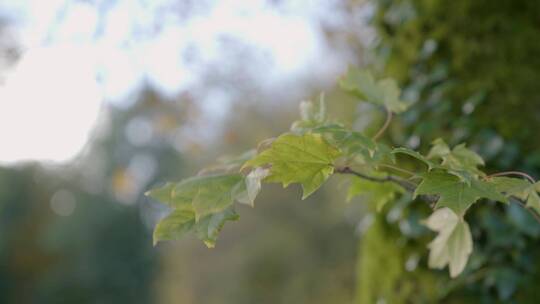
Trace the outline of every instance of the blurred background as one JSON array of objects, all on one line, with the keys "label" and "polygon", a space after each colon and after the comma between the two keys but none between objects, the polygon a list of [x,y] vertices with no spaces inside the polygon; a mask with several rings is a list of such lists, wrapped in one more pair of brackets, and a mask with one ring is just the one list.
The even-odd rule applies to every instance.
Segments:
[{"label": "blurred background", "polygon": [[540,127],[540,2],[527,0],[334,0],[330,1],[82,0],[0,0],[0,303],[452,303],[532,302],[538,296],[540,228],[528,214],[515,206],[475,206],[470,216],[476,248],[463,280],[448,282],[446,273],[426,269],[426,244],[432,235],[418,223],[428,213],[420,204],[397,201],[380,215],[371,215],[363,203],[369,196],[345,204],[346,180],[334,178],[311,198],[301,202],[299,187],[265,186],[255,208],[241,207],[241,221],[226,225],[214,250],[209,250],[200,241],[189,238],[152,247],[151,233],[156,221],[168,212],[164,206],[143,196],[146,189],[168,180],[176,181],[192,175],[221,155],[239,154],[260,141],[286,131],[296,117],[299,100],[314,99],[324,90],[331,114],[360,131],[385,119],[374,107],[358,105],[334,86],[348,65],[369,66],[380,75],[395,77],[404,88],[403,97],[415,106],[394,122],[384,141],[425,151],[433,139],[442,136],[453,144],[465,141],[487,159],[487,172],[518,169],[540,177],[540,144],[536,130]]}]

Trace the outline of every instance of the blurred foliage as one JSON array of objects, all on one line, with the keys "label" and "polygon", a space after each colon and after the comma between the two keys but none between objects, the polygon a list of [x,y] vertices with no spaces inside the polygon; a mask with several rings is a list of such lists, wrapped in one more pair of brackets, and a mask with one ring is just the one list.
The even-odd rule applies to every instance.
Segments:
[{"label": "blurred foliage", "polygon": [[[153,226],[150,215],[157,212],[146,200],[141,200],[141,192],[156,176],[151,171],[157,172],[166,178],[182,169],[183,163],[176,152],[166,140],[167,128],[159,129],[164,119],[181,113],[178,108],[149,92],[136,105],[126,110],[108,108],[90,146],[74,163],[68,166],[25,164],[9,169],[0,169],[0,303],[152,303],[154,298],[153,283],[159,263],[159,256],[152,246],[149,226]],[[126,128],[134,122],[148,121],[153,127],[155,136],[144,146],[132,141]],[[156,158],[162,159],[165,163],[157,163]],[[152,169],[152,164],[156,164],[160,167]]]},{"label": "blurred foliage", "polygon": [[[425,151],[432,140],[438,137],[447,138],[453,144],[465,141],[487,159],[486,172],[504,171],[512,168],[540,176],[540,144],[536,139],[535,130],[540,126],[540,88],[536,71],[540,70],[540,43],[534,37],[540,36],[540,2],[523,0],[504,1],[432,0],[377,0],[373,22],[380,36],[375,52],[380,56],[378,64],[387,76],[396,77],[405,88],[404,98],[415,103],[408,112],[403,115],[398,127],[392,128],[389,140]],[[407,264],[405,258],[410,250],[425,248],[427,242],[422,240],[426,232],[409,233],[413,224],[418,222],[418,207],[395,218],[397,203],[386,209],[386,217],[377,217],[373,228],[364,234],[359,261],[359,265],[358,303],[372,303],[376,300],[385,300],[389,303],[428,303],[432,302],[455,303],[535,303],[538,296],[537,285],[540,281],[538,249],[539,227],[532,217],[515,205],[503,206],[483,203],[475,205],[466,217],[471,226],[475,245],[474,252],[464,274],[453,281],[448,281],[444,274],[436,271],[426,272],[427,262],[423,256],[414,275],[405,271]],[[387,243],[404,243],[401,253],[384,260],[377,259],[383,253],[387,255],[385,247]],[[390,265],[400,265],[401,271],[394,270],[390,276],[384,271],[369,271],[369,269],[386,269]],[[403,281],[417,287],[414,293],[403,293]],[[392,286],[376,288],[365,281],[381,282],[377,286]],[[433,286],[440,286],[434,296]],[[380,230],[388,231],[382,236]]]}]

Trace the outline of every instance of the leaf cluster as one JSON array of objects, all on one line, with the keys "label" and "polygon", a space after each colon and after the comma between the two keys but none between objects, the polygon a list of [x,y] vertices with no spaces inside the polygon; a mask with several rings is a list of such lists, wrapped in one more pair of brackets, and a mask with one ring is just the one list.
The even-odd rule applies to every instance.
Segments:
[{"label": "leaf cluster", "polygon": [[[456,277],[464,270],[474,246],[469,225],[464,219],[471,206],[481,200],[495,201],[507,204],[512,200],[517,200],[532,212],[540,212],[540,183],[527,179],[504,176],[504,173],[488,175],[480,169],[485,164],[481,156],[462,143],[451,148],[442,138],[435,140],[427,154],[404,147],[391,147],[378,141],[376,137],[357,131],[327,117],[324,96],[316,103],[305,101],[300,104],[300,119],[292,124],[290,131],[275,138],[266,140],[255,150],[249,151],[235,158],[226,159],[202,171],[200,175],[148,191],[149,196],[166,204],[173,210],[158,223],[154,232],[154,242],[179,239],[191,231],[209,247],[214,247],[219,232],[227,221],[234,221],[239,218],[234,208],[235,202],[253,206],[262,183],[280,183],[285,187],[296,182],[302,186],[304,199],[316,191],[334,174],[347,174],[350,178],[348,199],[363,195],[378,210],[398,198],[423,200],[433,205],[433,212],[424,222],[425,226],[438,234],[428,246],[430,251],[428,262],[430,267],[439,269],[449,266],[451,277]],[[382,108],[389,115],[405,111],[409,105],[400,99],[400,91],[394,80],[388,79],[377,80],[369,71],[351,68],[339,83],[342,89],[356,98],[360,102],[369,102]],[[399,155],[417,160],[423,169],[418,172],[411,172],[400,166]],[[384,132],[385,125],[377,134]]]}]

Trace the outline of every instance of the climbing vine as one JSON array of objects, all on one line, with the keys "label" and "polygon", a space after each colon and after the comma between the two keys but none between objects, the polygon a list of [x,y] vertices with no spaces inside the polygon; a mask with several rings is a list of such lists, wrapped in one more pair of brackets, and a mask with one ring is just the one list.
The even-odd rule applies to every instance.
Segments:
[{"label": "climbing vine", "polygon": [[[506,204],[514,202],[529,210],[540,223],[540,183],[526,173],[516,171],[488,173],[479,168],[485,164],[483,158],[464,144],[451,147],[442,139],[435,140],[426,155],[405,147],[391,147],[378,141],[392,121],[393,116],[406,111],[410,104],[400,99],[400,90],[393,79],[375,79],[369,71],[350,68],[348,72],[339,82],[340,87],[359,101],[374,104],[386,112],[386,120],[379,130],[371,136],[354,130],[327,117],[324,96],[317,102],[305,101],[300,104],[300,119],[293,123],[289,132],[261,142],[256,149],[248,151],[237,157],[220,160],[216,165],[206,168],[197,176],[150,190],[147,195],[168,205],[173,210],[156,225],[153,236],[155,245],[160,241],[178,239],[191,231],[209,247],[214,247],[220,230],[226,222],[238,220],[234,204],[239,203],[253,206],[262,183],[281,183],[285,187],[292,183],[299,183],[303,188],[302,200],[317,190],[333,173],[350,176],[348,199],[363,194],[369,194],[378,211],[386,204],[399,196],[426,202],[434,211],[422,223],[437,234],[428,246],[429,250],[428,265],[432,268],[441,269],[448,266],[451,277],[456,277],[463,271],[473,250],[473,243],[469,225],[464,218],[470,206],[481,200],[490,200]],[[419,172],[412,172],[400,165],[401,157],[411,158],[421,164]]]}]

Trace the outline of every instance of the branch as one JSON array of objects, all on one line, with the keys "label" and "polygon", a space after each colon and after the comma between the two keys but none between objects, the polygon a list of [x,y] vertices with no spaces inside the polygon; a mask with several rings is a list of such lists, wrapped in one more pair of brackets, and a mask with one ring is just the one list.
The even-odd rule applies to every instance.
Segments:
[{"label": "branch", "polygon": [[395,183],[412,193],[416,190],[416,184],[413,183],[396,176],[390,175],[383,177],[376,177],[365,175],[359,172],[353,170],[349,167],[345,167],[341,168],[336,168],[335,172],[342,174],[351,174],[364,179],[375,182],[391,182]]},{"label": "branch", "polygon": [[[384,182],[392,182],[402,187],[410,193],[414,193],[417,185],[413,183],[396,176],[390,175],[383,177],[377,177],[369,176],[359,172],[353,170],[349,167],[345,167],[341,168],[336,168],[334,172],[341,174],[350,174],[366,180],[383,183]],[[526,203],[520,199],[514,196],[510,196],[510,200],[519,204],[523,208],[530,212],[538,223],[540,223],[540,215],[532,209],[527,207]],[[438,196],[428,195],[421,195],[420,197],[429,203],[433,209],[434,205],[438,199]],[[507,174],[507,172],[501,172],[503,173]],[[490,176],[496,176],[495,174]]]},{"label": "branch", "polygon": [[386,108],[385,107],[386,113],[386,120],[384,124],[377,132],[373,137],[373,138],[371,139],[376,140],[382,136],[390,124],[393,117],[393,115],[391,111]]},{"label": "branch", "polygon": [[528,174],[523,172],[517,171],[508,171],[504,172],[500,172],[491,174],[485,177],[488,178],[492,177],[501,176],[516,175],[527,178],[530,182],[534,184],[536,182],[534,178]]},{"label": "branch", "polygon": [[529,211],[530,214],[534,217],[536,221],[540,223],[540,215],[532,209],[527,207],[526,203],[524,202],[520,199],[514,196],[510,196],[510,201],[512,201],[518,204],[523,208]]}]

